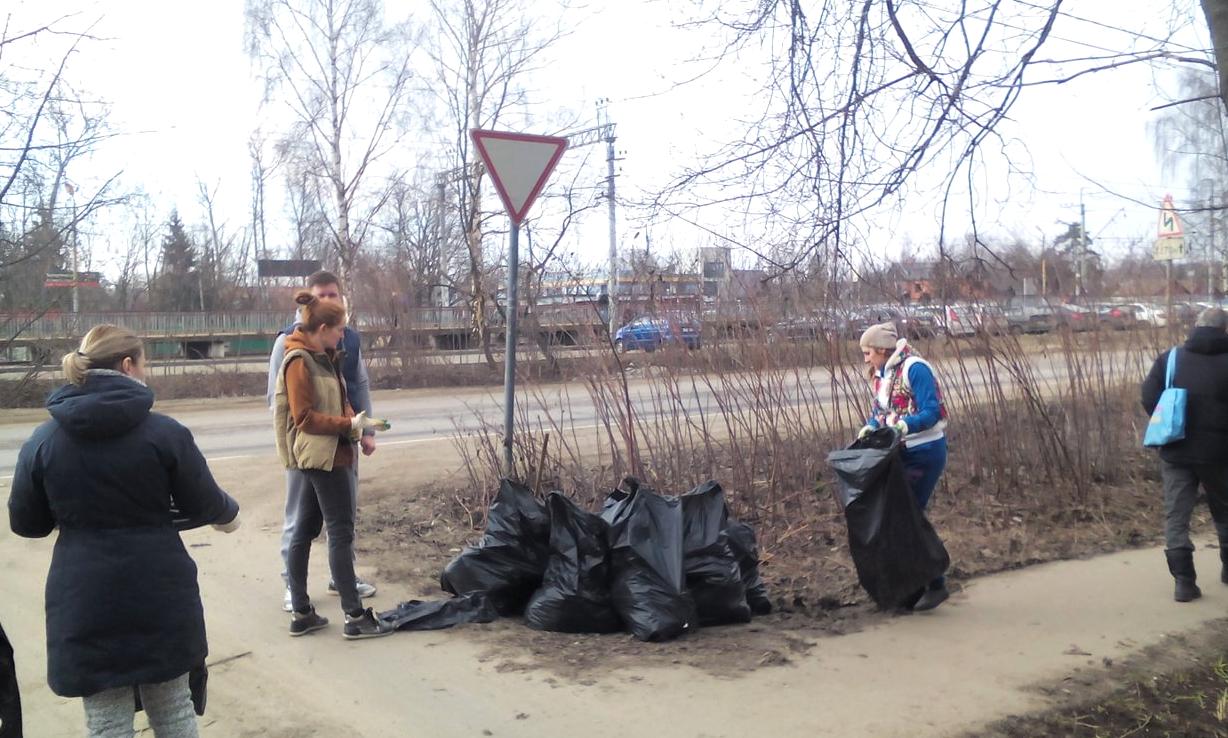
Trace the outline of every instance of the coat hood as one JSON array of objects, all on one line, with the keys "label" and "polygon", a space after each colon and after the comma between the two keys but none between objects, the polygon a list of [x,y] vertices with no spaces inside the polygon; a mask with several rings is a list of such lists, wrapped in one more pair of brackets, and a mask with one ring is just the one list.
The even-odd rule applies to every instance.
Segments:
[{"label": "coat hood", "polygon": [[1209,327],[1195,327],[1190,333],[1182,348],[1195,353],[1211,355],[1228,353],[1228,333],[1219,328]]},{"label": "coat hood", "polygon": [[149,416],[154,400],[154,394],[147,386],[118,372],[91,370],[82,386],[70,384],[55,390],[48,398],[46,408],[54,419],[70,434],[84,438],[97,439],[118,436],[129,432]]}]

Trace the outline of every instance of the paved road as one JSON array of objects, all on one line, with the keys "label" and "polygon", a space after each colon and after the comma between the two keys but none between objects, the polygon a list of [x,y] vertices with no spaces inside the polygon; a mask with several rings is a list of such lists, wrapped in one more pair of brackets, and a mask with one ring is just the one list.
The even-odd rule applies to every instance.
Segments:
[{"label": "paved road", "polygon": [[[397,446],[471,433],[481,429],[483,422],[502,424],[502,391],[481,388],[377,391],[373,400],[377,415],[390,419],[393,429],[380,437],[381,446]],[[157,409],[179,420],[192,430],[201,449],[210,460],[271,455],[275,453],[269,412],[260,398],[245,398],[236,400],[188,401],[170,403]],[[521,396],[520,403],[533,421],[547,423],[547,414],[558,416],[564,407],[574,427],[595,427],[600,419],[588,390],[579,382],[538,387],[539,398]],[[833,402],[833,391],[827,371],[816,367],[809,375],[788,373],[782,379],[784,395],[790,404]],[[0,422],[0,479],[12,476],[19,448],[42,419],[27,411],[24,419],[8,423]],[[686,388],[680,403],[689,416],[719,412],[715,391],[698,382]],[[1039,355],[1029,357],[1038,382],[1049,389],[1065,383],[1066,367],[1057,357]],[[637,414],[649,418],[663,411],[654,404],[648,379],[635,378],[630,386]],[[1115,355],[1113,373],[1131,377],[1138,371],[1121,360],[1125,355]],[[974,390],[987,384],[977,371],[968,378]]]}]

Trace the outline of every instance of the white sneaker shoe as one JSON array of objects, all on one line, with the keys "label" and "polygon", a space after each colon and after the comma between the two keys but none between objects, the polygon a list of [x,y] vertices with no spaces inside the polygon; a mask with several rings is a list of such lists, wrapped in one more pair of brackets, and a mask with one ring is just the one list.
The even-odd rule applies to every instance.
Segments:
[{"label": "white sneaker shoe", "polygon": [[[377,590],[375,585],[364,580],[356,576],[356,586],[358,594],[361,599],[367,599],[372,597],[376,594]],[[335,595],[339,595],[334,582],[330,580],[328,587],[329,594]]]},{"label": "white sneaker shoe", "polygon": [[283,612],[293,612],[292,598],[290,590],[287,586],[284,593],[283,606]]}]

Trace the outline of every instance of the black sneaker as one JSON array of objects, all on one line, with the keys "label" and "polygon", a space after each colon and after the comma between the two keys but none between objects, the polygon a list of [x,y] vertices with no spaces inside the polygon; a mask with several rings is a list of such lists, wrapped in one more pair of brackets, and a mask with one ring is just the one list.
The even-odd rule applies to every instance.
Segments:
[{"label": "black sneaker", "polygon": [[358,639],[375,638],[389,635],[395,632],[395,627],[391,624],[376,618],[371,608],[367,608],[358,616],[345,615],[344,637],[351,640]]},{"label": "black sneaker", "polygon": [[[376,594],[377,590],[375,585],[364,580],[356,576],[356,588],[358,594],[361,599],[367,599],[372,597]],[[332,595],[338,595],[339,593],[336,588],[335,582],[330,579],[327,590]]]},{"label": "black sneaker", "polygon": [[312,607],[309,612],[305,613],[293,612],[290,627],[290,635],[293,637],[301,636],[321,629],[327,626],[329,622],[327,618],[318,615]]}]

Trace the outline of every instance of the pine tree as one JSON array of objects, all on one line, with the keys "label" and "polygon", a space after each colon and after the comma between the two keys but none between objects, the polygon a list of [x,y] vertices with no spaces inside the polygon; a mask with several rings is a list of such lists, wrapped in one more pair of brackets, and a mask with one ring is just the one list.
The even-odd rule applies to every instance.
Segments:
[{"label": "pine tree", "polygon": [[199,284],[196,249],[176,211],[172,211],[162,243],[161,268],[153,291],[154,304],[159,310],[176,311],[190,311],[200,309]]}]

